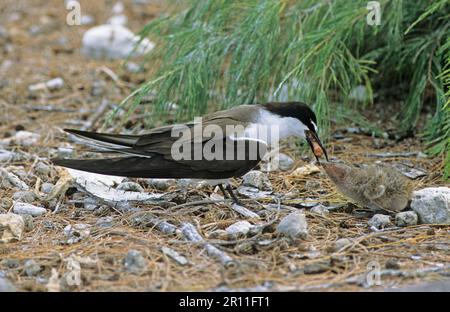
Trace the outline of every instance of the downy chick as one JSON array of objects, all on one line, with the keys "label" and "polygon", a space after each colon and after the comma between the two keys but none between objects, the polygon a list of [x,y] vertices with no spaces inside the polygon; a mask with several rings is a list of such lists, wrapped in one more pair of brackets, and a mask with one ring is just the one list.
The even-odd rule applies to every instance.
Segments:
[{"label": "downy chick", "polygon": [[340,192],[344,195],[354,200],[364,206],[374,210],[379,209],[385,210],[391,212],[398,212],[406,208],[412,195],[413,187],[413,183],[394,168],[381,165],[371,165],[365,168],[358,168],[339,163],[324,162],[322,165],[326,173],[335,184]]}]

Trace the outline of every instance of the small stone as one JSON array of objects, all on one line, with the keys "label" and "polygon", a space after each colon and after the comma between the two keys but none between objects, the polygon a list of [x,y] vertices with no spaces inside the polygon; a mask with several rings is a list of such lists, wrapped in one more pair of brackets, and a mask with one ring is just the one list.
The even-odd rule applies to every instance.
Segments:
[{"label": "small stone", "polygon": [[[81,52],[86,56],[92,58],[96,58],[117,59],[126,58],[132,54],[132,56],[141,56],[149,52],[154,48],[155,44],[146,38],[142,40],[128,29],[121,25],[116,25],[104,24],[92,28],[85,32],[83,36]],[[139,42],[138,47],[135,46]]]},{"label": "small stone", "polygon": [[135,250],[132,250],[128,251],[127,255],[123,261],[124,268],[126,272],[134,273],[138,274],[143,272],[147,269],[147,264],[145,259],[139,251]]},{"label": "small stone", "polygon": [[38,162],[35,167],[35,172],[40,175],[43,176],[48,176],[50,174],[51,170],[50,166],[42,162]]},{"label": "small stone", "polygon": [[315,213],[323,216],[329,214],[329,211],[327,207],[321,204],[320,204],[311,208],[310,211],[313,213]]},{"label": "small stone", "polygon": [[239,221],[227,227],[225,230],[227,233],[228,234],[232,236],[238,236],[242,235],[243,236],[247,234],[253,226],[252,224],[251,224],[247,221]]},{"label": "small stone", "polygon": [[99,206],[97,199],[96,199],[92,197],[89,197],[85,198],[83,203],[84,207],[84,209],[91,211],[92,211],[98,208]]},{"label": "small stone", "polygon": [[98,227],[105,228],[109,228],[113,226],[113,224],[114,218],[110,216],[105,216],[107,217],[102,217],[97,220],[96,224]]},{"label": "small stone", "polygon": [[13,194],[12,199],[15,201],[19,201],[25,203],[32,203],[36,198],[34,192],[30,191],[18,191]]},{"label": "small stone", "polygon": [[51,183],[46,182],[41,185],[41,192],[46,193],[44,194],[49,194],[53,191],[54,185]]},{"label": "small stone", "polygon": [[0,145],[7,145],[5,146],[17,145],[25,147],[29,147],[34,146],[39,142],[40,136],[39,134],[23,130],[19,130],[14,136],[4,139],[0,140]]},{"label": "small stone", "polygon": [[24,264],[24,269],[25,273],[28,277],[32,277],[35,276],[40,273],[41,269],[41,266],[34,260],[27,260]]},{"label": "small stone", "polygon": [[303,176],[310,175],[314,173],[319,173],[320,171],[319,167],[313,164],[307,164],[307,165],[296,168],[291,174],[291,175],[296,176]]},{"label": "small stone", "polygon": [[256,188],[260,190],[265,190],[269,191],[272,190],[272,186],[267,176],[267,175],[260,171],[252,170],[243,176],[242,186],[248,186]]},{"label": "small stone", "polygon": [[65,82],[62,78],[58,77],[47,81],[35,84],[29,86],[28,89],[31,92],[35,92],[43,90],[49,90],[51,91],[58,90],[64,87]]},{"label": "small stone", "polygon": [[69,225],[64,228],[64,233],[67,238],[66,244],[73,244],[78,242],[86,238],[90,235],[90,225],[86,224],[76,224],[72,225]]},{"label": "small stone", "polygon": [[331,268],[330,266],[330,262],[328,261],[324,262],[322,262],[309,264],[305,265],[303,269],[304,274],[319,274],[327,271]]},{"label": "small stone", "polygon": [[411,208],[417,213],[420,223],[433,224],[450,224],[450,187],[429,187],[431,188],[426,188],[413,192],[413,195],[411,204]]},{"label": "small stone", "polygon": [[7,279],[6,278],[0,277],[0,292],[16,292],[16,289],[12,283]]},{"label": "small stone", "polygon": [[17,214],[31,215],[31,216],[35,217],[40,216],[46,213],[47,211],[45,208],[32,205],[27,203],[19,202],[14,202],[13,207],[13,212]]},{"label": "small stone", "polygon": [[348,246],[351,246],[353,243],[350,239],[346,238],[342,238],[337,240],[336,241],[334,244],[334,249],[335,251],[339,251],[344,248]]},{"label": "small stone", "polygon": [[136,192],[144,192],[144,190],[138,183],[132,182],[122,182],[117,186],[117,190],[129,191]]},{"label": "small stone", "polygon": [[0,214],[0,243],[7,243],[21,240],[24,231],[25,225],[22,216],[16,214],[8,213],[6,214]]},{"label": "small stone", "polygon": [[245,241],[236,245],[234,248],[235,253],[238,254],[246,254],[246,255],[250,254],[254,254],[256,250],[254,242],[249,241]]},{"label": "small stone", "polygon": [[389,216],[387,215],[379,214],[375,214],[368,222],[369,226],[373,227],[377,229],[383,229],[388,226],[391,225],[391,221]]},{"label": "small stone", "polygon": [[406,212],[401,212],[396,214],[395,217],[395,222],[396,226],[401,227],[405,227],[410,226],[417,225],[418,221],[418,215],[413,211],[404,211]]},{"label": "small stone", "polygon": [[304,213],[300,212],[292,212],[281,220],[276,230],[277,232],[293,238],[306,238],[308,233],[307,226],[307,222]]}]

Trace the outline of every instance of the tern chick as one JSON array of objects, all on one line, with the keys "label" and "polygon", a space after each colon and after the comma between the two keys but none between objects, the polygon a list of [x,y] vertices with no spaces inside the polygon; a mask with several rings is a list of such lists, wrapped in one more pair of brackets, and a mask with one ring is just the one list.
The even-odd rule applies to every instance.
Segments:
[{"label": "tern chick", "polygon": [[398,212],[406,208],[412,195],[413,187],[413,183],[394,168],[382,165],[371,165],[364,168],[358,168],[340,163],[335,163],[325,162],[321,164],[327,174],[337,187],[342,194],[354,200],[360,204],[373,210],[380,209],[391,212]]}]

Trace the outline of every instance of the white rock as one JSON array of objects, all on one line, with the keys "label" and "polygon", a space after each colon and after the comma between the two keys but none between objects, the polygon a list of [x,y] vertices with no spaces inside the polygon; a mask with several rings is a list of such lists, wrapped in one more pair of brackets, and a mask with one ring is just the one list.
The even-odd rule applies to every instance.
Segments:
[{"label": "white rock", "polygon": [[13,212],[17,214],[21,214],[34,216],[35,217],[40,216],[46,213],[48,211],[44,208],[32,205],[28,203],[18,202],[14,202],[13,205]]},{"label": "white rock", "polygon": [[7,146],[12,144],[27,147],[32,146],[37,144],[40,138],[40,134],[34,133],[27,131],[18,131],[14,136],[4,139],[0,140],[0,145],[5,145]]},{"label": "white rock", "polygon": [[256,188],[260,190],[271,190],[272,186],[266,174],[260,171],[254,170],[247,172],[243,177],[242,185],[244,186],[248,186]]},{"label": "white rock", "polygon": [[133,56],[140,56],[149,52],[154,48],[155,44],[146,38],[141,41],[135,51],[134,49],[140,38],[134,34],[128,29],[120,25],[112,25],[106,24],[91,28],[83,35],[81,52],[85,55],[91,58],[119,59],[128,57],[133,50]]},{"label": "white rock", "polygon": [[395,219],[395,224],[400,227],[403,227],[417,225],[418,221],[418,215],[413,211],[406,211],[404,212],[400,212],[396,214]]},{"label": "white rock", "polygon": [[11,185],[25,191],[29,189],[28,185],[24,182],[16,175],[15,174],[10,172],[5,169],[0,167],[0,187],[5,186],[3,187],[11,186]]},{"label": "white rock", "polygon": [[329,214],[329,211],[327,207],[321,204],[320,204],[311,208],[310,212],[315,213],[321,215],[325,215]]},{"label": "white rock", "polygon": [[389,216],[388,215],[380,214],[375,214],[368,222],[369,225],[377,229],[382,229],[386,227],[391,224],[391,221]]},{"label": "white rock", "polygon": [[253,225],[248,222],[248,221],[239,221],[227,227],[225,230],[229,235],[239,236],[240,235],[246,235],[253,226]]},{"label": "white rock", "polygon": [[418,215],[420,223],[435,224],[450,224],[450,187],[430,187],[413,192],[411,207]]},{"label": "white rock", "polygon": [[16,292],[16,288],[14,286],[7,278],[1,277],[0,278],[0,293],[9,292]]},{"label": "white rock", "polygon": [[44,90],[56,90],[61,89],[64,85],[65,84],[63,79],[59,77],[50,80],[46,82],[43,82],[35,84],[29,86],[28,89],[30,92],[34,92]]},{"label": "white rock", "polygon": [[36,196],[33,191],[17,191],[19,192],[15,192],[12,197],[13,200],[16,201],[27,203],[32,203],[36,198]]},{"label": "white rock", "polygon": [[294,238],[298,237],[302,238],[306,238],[308,233],[307,226],[307,222],[304,213],[300,212],[292,212],[281,220],[281,221],[277,227],[276,231],[283,234]]},{"label": "white rock", "polygon": [[9,213],[5,214],[0,214],[0,228],[2,229],[0,232],[0,243],[7,243],[15,241],[20,241],[22,237],[24,231],[25,225],[24,219],[20,215]]}]

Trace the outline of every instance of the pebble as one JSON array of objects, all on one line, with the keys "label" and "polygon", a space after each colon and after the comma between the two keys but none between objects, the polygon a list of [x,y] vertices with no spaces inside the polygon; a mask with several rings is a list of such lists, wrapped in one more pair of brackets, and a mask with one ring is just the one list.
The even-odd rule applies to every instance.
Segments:
[{"label": "pebble", "polygon": [[51,170],[50,166],[42,162],[38,162],[34,168],[36,173],[43,176],[48,176],[50,174]]},{"label": "pebble", "polygon": [[431,224],[450,224],[450,187],[429,187],[413,192],[413,195],[411,203],[411,208],[417,213],[420,223]]},{"label": "pebble", "polygon": [[418,221],[418,215],[413,211],[404,211],[406,212],[401,212],[396,214],[395,217],[395,222],[396,226],[401,227],[405,227],[410,226],[417,225]]},{"label": "pebble", "polygon": [[46,213],[47,211],[45,208],[37,206],[22,202],[14,202],[13,207],[13,212],[17,214],[31,215],[31,216],[35,217],[40,216]]},{"label": "pebble", "polygon": [[6,188],[13,186],[18,188],[21,190],[29,190],[29,189],[28,185],[24,182],[15,174],[6,170],[6,169],[0,167],[0,186]]},{"label": "pebble", "polygon": [[247,221],[239,221],[227,227],[225,230],[227,233],[228,234],[232,236],[238,236],[242,235],[243,236],[247,234],[253,226],[252,224],[251,224]]},{"label": "pebble", "polygon": [[391,221],[389,216],[387,215],[379,214],[375,214],[368,222],[369,226],[373,227],[376,229],[383,229],[388,226],[391,225]]},{"label": "pebble", "polygon": [[129,71],[131,73],[137,73],[141,71],[141,66],[133,62],[127,62],[125,66],[126,66],[127,71]]},{"label": "pebble", "polygon": [[25,224],[22,216],[16,214],[10,213],[5,214],[0,214],[0,228],[2,229],[0,232],[0,242],[7,243],[21,240],[23,232],[24,232]]},{"label": "pebble", "polygon": [[4,139],[0,140],[0,145],[4,145],[8,146],[11,145],[19,145],[25,147],[29,147],[37,145],[38,142],[40,138],[39,134],[23,130],[19,130],[14,136]]},{"label": "pebble", "polygon": [[82,40],[82,45],[81,52],[86,56],[90,58],[120,59],[127,58],[132,52],[133,56],[141,56],[149,52],[154,48],[155,44],[146,38],[141,41],[137,48],[135,48],[136,43],[141,39],[128,29],[121,25],[115,25],[105,24],[103,25],[95,26],[84,33]]},{"label": "pebble", "polygon": [[12,196],[12,199],[15,201],[19,201],[25,203],[32,203],[36,198],[34,192],[30,191],[17,191],[19,192],[15,192]]},{"label": "pebble", "polygon": [[41,191],[46,194],[50,194],[52,191],[54,187],[55,186],[51,183],[46,182],[41,185]]},{"label": "pebble", "polygon": [[91,211],[92,211],[98,208],[99,205],[97,199],[92,197],[88,197],[84,199],[83,204],[84,205],[84,209]]},{"label": "pebble", "polygon": [[51,91],[58,90],[63,88],[65,84],[64,80],[60,77],[59,77],[47,81],[35,84],[29,86],[28,89],[31,92],[35,92],[45,90],[49,90]]},{"label": "pebble", "polygon": [[272,186],[266,174],[260,171],[252,170],[243,176],[242,186],[248,186],[256,188],[260,190],[264,190],[268,191],[272,190]]},{"label": "pebble", "polygon": [[123,182],[119,184],[116,189],[119,190],[137,192],[144,192],[144,190],[138,183],[134,182]]},{"label": "pebble", "polygon": [[314,213],[318,214],[323,216],[329,214],[329,211],[327,207],[321,204],[318,204],[310,209],[311,212]]},{"label": "pebble", "polygon": [[40,273],[41,269],[41,266],[34,260],[27,260],[24,264],[24,269],[25,273],[28,277],[32,277],[35,276]]},{"label": "pebble", "polygon": [[142,255],[140,251],[134,250],[129,250],[126,257],[124,258],[123,263],[125,271],[127,272],[139,274],[145,271],[147,267],[147,263],[145,259]]},{"label": "pebble", "polygon": [[300,212],[293,212],[283,218],[279,224],[276,229],[277,232],[293,238],[306,238],[308,233],[307,226],[307,222],[304,213]]},{"label": "pebble", "polygon": [[16,289],[12,283],[7,279],[6,278],[0,277],[0,292],[16,292]]}]

